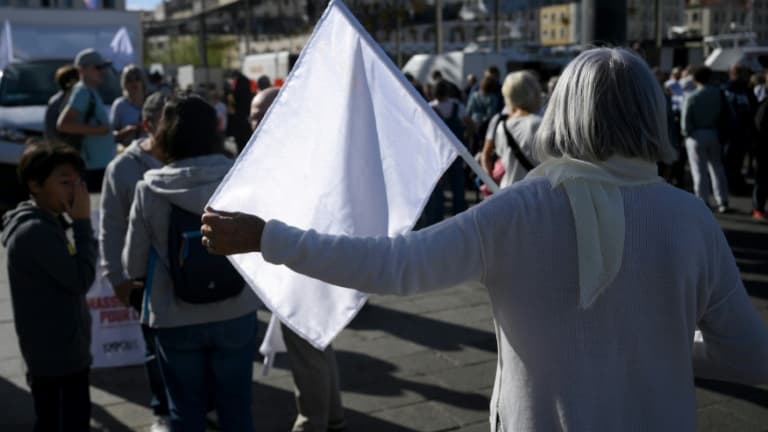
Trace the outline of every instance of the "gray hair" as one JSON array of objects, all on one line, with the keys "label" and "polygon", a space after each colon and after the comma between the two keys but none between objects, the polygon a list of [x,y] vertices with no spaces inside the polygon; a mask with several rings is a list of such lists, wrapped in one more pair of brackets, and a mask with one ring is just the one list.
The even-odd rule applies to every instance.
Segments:
[{"label": "gray hair", "polygon": [[578,159],[592,162],[605,160],[615,154],[627,157],[635,157],[654,162],[673,160],[677,154],[670,144],[667,129],[666,101],[659,84],[644,60],[628,50],[616,48],[597,48],[583,52],[566,66],[556,86],[536,135],[535,154],[539,160],[566,155]]},{"label": "gray hair", "polygon": [[120,81],[122,90],[126,89],[126,85],[128,80],[141,80],[144,89],[146,90],[147,84],[146,79],[144,73],[141,68],[134,64],[130,64],[125,67],[122,72]]},{"label": "gray hair", "polygon": [[502,86],[502,95],[506,105],[511,112],[515,107],[531,113],[537,113],[541,107],[542,101],[542,91],[538,80],[534,74],[528,71],[517,71],[507,75]]},{"label": "gray hair", "polygon": [[147,120],[156,124],[159,120],[165,105],[170,99],[169,97],[160,92],[155,92],[146,99],[142,107],[142,120]]}]

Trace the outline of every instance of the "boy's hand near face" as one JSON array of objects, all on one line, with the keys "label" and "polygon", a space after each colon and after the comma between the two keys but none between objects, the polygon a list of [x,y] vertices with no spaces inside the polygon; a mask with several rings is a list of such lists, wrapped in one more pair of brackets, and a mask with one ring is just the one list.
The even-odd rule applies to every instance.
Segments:
[{"label": "boy's hand near face", "polygon": [[66,211],[73,220],[84,219],[90,219],[90,198],[86,183],[82,180],[75,183],[74,197],[71,205],[66,202]]}]

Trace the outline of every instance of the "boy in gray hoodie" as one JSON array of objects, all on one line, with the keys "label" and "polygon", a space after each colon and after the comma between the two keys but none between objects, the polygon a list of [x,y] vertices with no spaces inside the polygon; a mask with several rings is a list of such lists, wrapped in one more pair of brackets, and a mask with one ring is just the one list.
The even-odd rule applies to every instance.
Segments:
[{"label": "boy in gray hoodie", "polygon": [[[69,146],[40,143],[28,146],[22,155],[19,165],[20,182],[29,189],[32,198],[4,215],[1,242],[7,249],[7,262],[16,330],[22,355],[28,368],[27,378],[32,394],[36,416],[35,431],[88,431],[90,416],[89,375],[90,364],[91,322],[85,296],[94,280],[97,247],[90,221],[90,200],[86,185],[80,178],[86,168],[78,152]],[[73,241],[69,240],[68,233],[71,229]],[[66,213],[72,222],[64,218]]]},{"label": "boy in gray hoodie", "polygon": [[[162,167],[161,154],[155,140],[156,129],[164,106],[168,98],[160,93],[155,93],[147,98],[142,108],[142,125],[148,136],[134,141],[116,158],[107,166],[103,182],[100,209],[99,247],[101,254],[101,266],[116,295],[124,304],[132,306],[140,312],[143,284],[125,277],[121,260],[121,256],[128,227],[128,219],[133,201],[135,186],[148,170]],[[167,430],[167,417],[169,413],[165,388],[157,361],[154,339],[149,326],[141,325],[146,347],[145,367],[152,395],[150,404],[156,419],[150,431],[155,432]]]}]

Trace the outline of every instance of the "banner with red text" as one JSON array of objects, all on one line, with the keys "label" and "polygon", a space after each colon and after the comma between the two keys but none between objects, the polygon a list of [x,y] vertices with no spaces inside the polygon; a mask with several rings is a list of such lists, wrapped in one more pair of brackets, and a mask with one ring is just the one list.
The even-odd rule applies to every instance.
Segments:
[{"label": "banner with red text", "polygon": [[[111,284],[103,275],[102,269],[97,269],[95,280],[86,297],[92,320],[92,335],[91,350],[93,358],[92,367],[97,368],[125,366],[144,363],[145,347],[143,337],[141,333],[139,312],[122,304],[115,295]],[[94,211],[91,219],[95,234],[98,238],[99,219],[98,212]]]}]

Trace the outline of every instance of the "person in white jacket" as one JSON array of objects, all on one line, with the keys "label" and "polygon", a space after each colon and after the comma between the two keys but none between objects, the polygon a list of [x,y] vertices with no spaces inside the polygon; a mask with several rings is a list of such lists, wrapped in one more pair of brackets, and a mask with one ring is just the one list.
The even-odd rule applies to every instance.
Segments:
[{"label": "person in white jacket", "polygon": [[472,282],[482,284],[489,290],[499,345],[498,364],[490,411],[491,431],[696,431],[695,376],[753,384],[768,383],[768,330],[749,300],[727,241],[708,208],[698,199],[663,182],[656,174],[656,162],[669,156],[664,95],[643,59],[624,49],[599,48],[585,51],[567,66],[556,87],[537,134],[535,148],[541,164],[520,181],[464,213],[429,228],[393,238],[354,238],[300,230],[273,219],[267,222],[254,215],[207,210],[202,219],[202,240],[212,253],[225,254],[260,251],[266,261],[330,283],[372,293],[413,294]]}]

